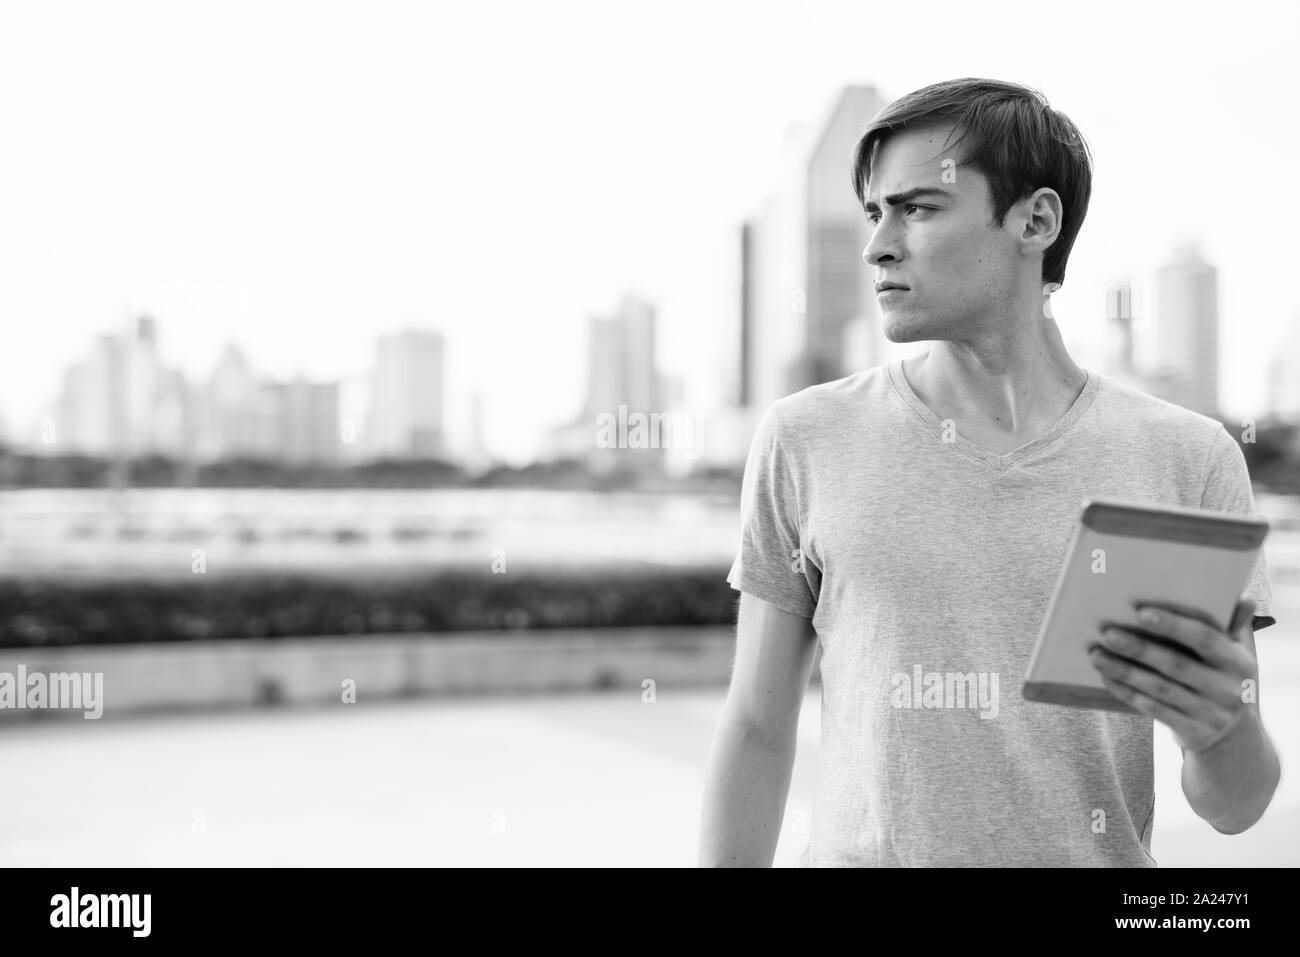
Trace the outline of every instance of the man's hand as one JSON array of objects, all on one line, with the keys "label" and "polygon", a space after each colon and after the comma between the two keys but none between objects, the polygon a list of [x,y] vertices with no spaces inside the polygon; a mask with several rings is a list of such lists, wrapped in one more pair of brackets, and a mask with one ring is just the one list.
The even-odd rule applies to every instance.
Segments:
[{"label": "man's hand", "polygon": [[[1257,720],[1257,712],[1246,703],[1257,701],[1257,696],[1245,694],[1248,687],[1257,691],[1258,672],[1251,625],[1256,603],[1245,597],[1238,604],[1227,632],[1172,610],[1151,605],[1138,605],[1140,627],[1147,633],[1112,624],[1101,630],[1101,645],[1090,648],[1090,657],[1106,687],[1122,701],[1169,726],[1184,752],[1204,752]],[[1148,633],[1165,639],[1173,647],[1150,640]],[[1143,611],[1154,613],[1154,620],[1143,619]]]}]

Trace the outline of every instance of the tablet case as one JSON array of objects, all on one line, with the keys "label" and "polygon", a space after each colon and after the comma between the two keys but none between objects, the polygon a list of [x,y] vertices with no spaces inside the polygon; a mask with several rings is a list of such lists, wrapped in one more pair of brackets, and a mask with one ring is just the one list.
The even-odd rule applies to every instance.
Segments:
[{"label": "tablet case", "polygon": [[1136,605],[1142,602],[1168,607],[1226,630],[1269,529],[1267,521],[1205,510],[1148,506],[1101,499],[1086,501],[1073,535],[1028,668],[1021,694],[1029,701],[1141,714],[1107,689],[1087,656],[1088,647],[1099,642],[1101,627],[1108,622],[1143,632],[1136,622]]}]

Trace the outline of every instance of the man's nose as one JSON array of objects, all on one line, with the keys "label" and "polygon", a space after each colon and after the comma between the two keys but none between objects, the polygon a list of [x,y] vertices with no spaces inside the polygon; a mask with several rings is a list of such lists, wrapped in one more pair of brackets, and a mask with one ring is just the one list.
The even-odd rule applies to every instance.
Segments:
[{"label": "man's nose", "polygon": [[870,265],[876,265],[888,261],[896,261],[901,258],[901,250],[895,237],[883,227],[877,227],[863,250],[862,257],[865,264]]}]

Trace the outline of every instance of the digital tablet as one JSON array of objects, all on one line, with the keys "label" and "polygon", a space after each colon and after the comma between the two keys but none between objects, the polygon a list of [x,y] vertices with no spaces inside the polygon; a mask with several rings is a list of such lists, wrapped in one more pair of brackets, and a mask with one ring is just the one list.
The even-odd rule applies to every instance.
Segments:
[{"label": "digital tablet", "polygon": [[1101,627],[1111,623],[1152,636],[1137,624],[1136,607],[1140,602],[1166,607],[1227,630],[1270,526],[1263,520],[1202,510],[1140,505],[1107,500],[1089,500],[1085,504],[1075,529],[1025,677],[1022,694],[1029,701],[1140,714],[1111,693],[1088,657],[1089,646],[1099,643]]}]

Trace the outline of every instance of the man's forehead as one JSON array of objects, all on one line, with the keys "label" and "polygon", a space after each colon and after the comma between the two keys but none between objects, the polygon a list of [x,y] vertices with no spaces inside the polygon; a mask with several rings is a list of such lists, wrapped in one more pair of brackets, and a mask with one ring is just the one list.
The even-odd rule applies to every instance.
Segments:
[{"label": "man's forehead", "polygon": [[951,171],[947,179],[952,182],[952,174],[960,165],[960,156],[947,143],[945,131],[939,130],[904,131],[888,138],[875,151],[869,171],[871,188],[891,192],[900,191],[914,186],[931,185],[942,178],[946,171]]},{"label": "man's forehead", "polygon": [[[924,130],[908,130],[897,133],[880,143],[875,151],[868,170],[865,195],[867,207],[877,207],[881,197],[898,197],[917,190],[939,190],[951,197],[978,188],[972,168],[963,166],[961,151],[952,145],[956,140],[950,129],[928,128]],[[965,171],[967,175],[958,175],[958,171]]]}]

